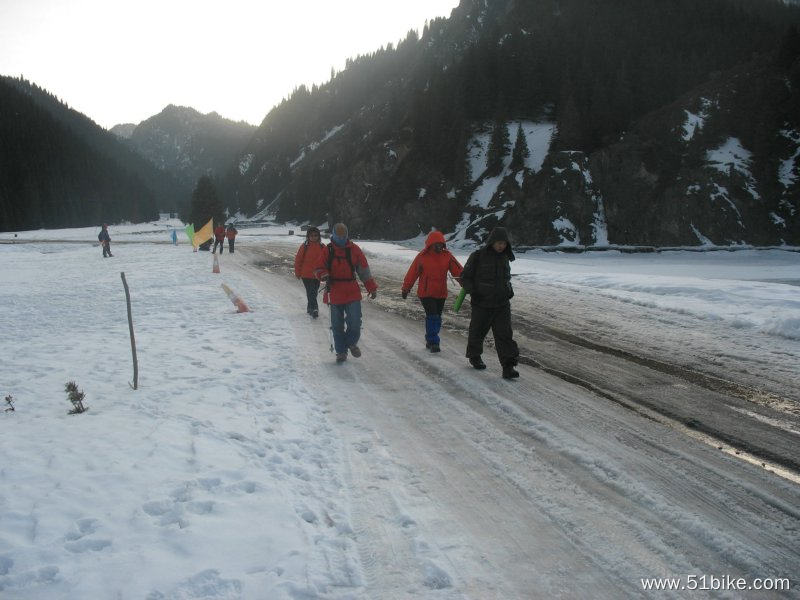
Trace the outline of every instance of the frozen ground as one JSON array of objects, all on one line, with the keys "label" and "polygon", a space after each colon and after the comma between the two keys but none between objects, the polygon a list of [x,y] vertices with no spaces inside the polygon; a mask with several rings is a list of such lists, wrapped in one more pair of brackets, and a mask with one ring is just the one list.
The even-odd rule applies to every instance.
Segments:
[{"label": "frozen ground", "polygon": [[[526,358],[520,382],[504,382],[489,348],[486,373],[469,369],[462,356],[464,316],[447,313],[442,355],[425,354],[418,303],[399,299],[399,280],[415,252],[402,244],[363,243],[382,287],[377,303],[365,302],[363,358],[333,365],[325,320],[308,320],[301,287],[286,272],[299,238],[287,238],[285,227],[241,231],[238,254],[221,257],[222,274],[212,274],[210,254],[169,245],[165,227],[110,227],[115,258],[102,260],[94,229],[19,234],[39,242],[0,245],[0,327],[7,341],[0,350],[0,393],[14,395],[16,411],[0,414],[0,599],[113,598],[558,598],[685,597],[685,593],[644,593],[640,578],[705,574],[792,578],[788,597],[796,597],[800,562],[800,488],[797,477],[797,370],[800,348],[796,328],[800,254],[776,252],[646,255],[564,255],[530,253],[514,263],[518,336]],[[131,390],[132,368],[121,270],[131,286],[141,389]],[[73,378],[86,393],[89,412],[71,416],[62,385]],[[786,477],[741,458],[749,452],[769,452]],[[245,299],[254,312],[238,315],[221,289],[223,281]],[[704,427],[686,427],[683,410]],[[741,442],[749,451],[737,456],[732,441]]]}]

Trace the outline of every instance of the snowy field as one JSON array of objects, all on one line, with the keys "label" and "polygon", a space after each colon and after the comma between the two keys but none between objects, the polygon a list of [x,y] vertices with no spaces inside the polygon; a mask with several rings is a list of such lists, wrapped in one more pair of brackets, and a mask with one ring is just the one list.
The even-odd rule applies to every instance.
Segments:
[{"label": "snowy field", "polygon": [[657,308],[669,312],[686,314],[739,329],[745,334],[752,330],[800,341],[800,253],[777,250],[743,250],[732,252],[696,252],[674,251],[655,254],[622,254],[616,251],[558,255],[539,251],[526,253],[523,260],[515,262],[515,271],[521,281],[546,282],[579,293],[587,289],[631,305]]},{"label": "snowy field", "polygon": [[[0,595],[3,599],[128,598],[237,598],[245,588],[265,590],[263,597],[291,598],[294,590],[316,585],[315,562],[324,555],[326,519],[348,527],[335,461],[336,445],[317,402],[309,395],[294,359],[295,343],[269,298],[258,297],[247,280],[227,273],[223,281],[248,300],[253,313],[237,314],[208,266],[208,253],[193,254],[188,248],[142,244],[112,247],[116,258],[103,260],[98,247],[54,244],[0,246],[0,328],[12,342],[0,351],[2,394],[15,397],[16,410],[2,415],[0,490]],[[132,362],[121,274],[124,270],[131,289],[141,389],[132,391]],[[73,379],[85,393],[88,413],[70,416],[63,386]]]},{"label": "snowy field", "polygon": [[[169,229],[173,224],[110,226],[114,258],[102,259],[94,228],[0,234],[0,326],[5,342],[0,350],[0,394],[13,396],[16,410],[0,414],[0,596],[3,600],[85,598],[185,599],[196,598],[362,598],[381,586],[371,580],[374,565],[357,546],[360,537],[352,492],[355,464],[345,456],[366,456],[382,446],[378,466],[390,473],[391,446],[366,430],[362,438],[343,437],[333,420],[344,419],[338,400],[368,375],[334,369],[323,328],[308,331],[286,307],[287,291],[254,282],[241,253],[221,257],[222,274],[212,274],[210,253],[192,253],[181,230],[177,247],[170,244]],[[773,250],[707,253],[672,252],[655,255],[526,253],[512,265],[518,291],[545,282],[568,293],[598,295],[621,305],[699,318],[712,326],[774,340],[793,361],[800,337],[800,253]],[[503,599],[503,588],[466,586],[467,571],[491,571],[463,549],[465,564],[454,562],[445,537],[417,535],[410,555],[423,567],[419,582],[401,580],[392,597],[483,598],[489,588]],[[556,434],[555,454],[574,457],[602,480],[627,481],[633,498],[671,514],[678,499],[663,500],[656,490],[626,474],[614,451],[595,460],[583,433],[573,439],[545,420],[535,426],[537,436]],[[761,563],[707,523],[703,514],[668,518],[700,529],[735,566]],[[576,492],[567,478],[540,518],[549,536],[569,526],[568,508]],[[403,269],[415,255],[421,240],[405,243],[363,242],[366,252]],[[640,532],[633,537],[660,557],[649,562],[655,571],[673,565],[693,566],[662,538]],[[125,272],[131,291],[139,367],[139,390],[131,390],[132,363],[121,271]],[[287,240],[287,226],[240,230],[236,247],[254,246],[271,239]],[[592,564],[614,580],[627,573],[619,550],[612,545],[613,530],[598,551],[608,555],[608,564]],[[63,386],[73,379],[86,394],[87,413],[73,416]],[[777,539],[796,524],[767,519],[754,526]],[[246,300],[253,312],[237,314],[219,284],[225,283]],[[559,590],[573,574],[554,565],[545,578],[551,590]],[[776,549],[777,575],[794,576],[785,566],[800,566],[790,552]],[[418,525],[408,512],[400,509],[393,522],[404,532]],[[394,500],[412,508],[419,500],[395,489]],[[326,381],[343,372],[349,376],[327,396]],[[768,497],[767,485],[748,472],[751,487]],[[798,492],[786,482],[775,495],[791,499]],[[591,518],[588,500],[576,510],[581,522]],[[388,380],[379,387],[389,395],[405,392]],[[424,382],[412,382],[412,395],[428,395]],[[599,592],[585,597],[616,597],[614,592]],[[401,540],[384,532],[373,539]],[[320,347],[309,351],[304,335]],[[494,437],[485,452],[498,452]],[[387,550],[374,549],[377,564]],[[475,421],[474,445],[482,426]],[[378,367],[392,370],[388,358]]]}]

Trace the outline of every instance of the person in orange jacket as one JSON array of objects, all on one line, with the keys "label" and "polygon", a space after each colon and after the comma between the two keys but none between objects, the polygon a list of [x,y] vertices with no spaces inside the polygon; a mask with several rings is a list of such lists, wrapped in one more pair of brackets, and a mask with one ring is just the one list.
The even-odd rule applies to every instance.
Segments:
[{"label": "person in orange jacket", "polygon": [[325,248],[321,241],[319,228],[309,227],[306,233],[306,239],[300,246],[296,254],[294,262],[294,271],[296,278],[301,279],[304,285],[307,296],[307,313],[314,318],[318,318],[318,305],[317,298],[320,282],[315,275],[314,270],[320,261]]},{"label": "person in orange jacket", "polygon": [[[229,224],[226,231],[226,236],[228,240],[229,249],[229,253],[234,253],[235,238],[238,232],[238,231],[233,224]],[[222,254],[222,248],[221,251]]]},{"label": "person in orange jacket", "polygon": [[427,237],[424,248],[414,259],[404,279],[402,286],[402,298],[406,299],[414,283],[419,279],[417,294],[426,313],[426,347],[433,353],[440,352],[440,341],[439,332],[441,328],[442,314],[445,302],[448,295],[447,280],[448,272],[458,279],[462,273],[463,267],[446,248],[444,235],[438,231],[432,231]]},{"label": "person in orange jacket", "polygon": [[361,351],[357,344],[360,338],[361,318],[361,291],[356,276],[362,281],[371,299],[376,299],[378,286],[371,274],[367,260],[362,250],[350,240],[347,225],[338,222],[333,228],[330,243],[322,254],[315,270],[316,277],[326,283],[326,293],[323,298],[323,302],[328,303],[331,311],[331,327],[337,363],[343,363],[347,358],[348,349],[353,358],[361,357]]},{"label": "person in orange jacket", "polygon": [[214,234],[215,240],[213,248],[212,253],[216,253],[217,246],[219,245],[221,255],[224,249],[225,232],[225,228],[223,224],[219,224],[214,229]]}]

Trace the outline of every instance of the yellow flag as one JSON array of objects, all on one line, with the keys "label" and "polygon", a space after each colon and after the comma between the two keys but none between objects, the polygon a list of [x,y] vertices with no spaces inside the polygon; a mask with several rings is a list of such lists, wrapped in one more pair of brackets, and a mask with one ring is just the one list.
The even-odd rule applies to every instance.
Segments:
[{"label": "yellow flag", "polygon": [[213,237],[213,219],[210,219],[202,228],[195,232],[193,240],[193,245],[197,247]]}]

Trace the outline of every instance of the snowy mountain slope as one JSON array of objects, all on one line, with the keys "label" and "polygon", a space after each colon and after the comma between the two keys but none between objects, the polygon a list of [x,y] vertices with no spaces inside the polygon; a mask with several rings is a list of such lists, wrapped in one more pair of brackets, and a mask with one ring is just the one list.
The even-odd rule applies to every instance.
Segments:
[{"label": "snowy mountain slope", "polygon": [[[640,578],[723,572],[747,577],[795,577],[800,486],[701,441],[656,415],[630,409],[555,373],[523,364],[521,381],[505,382],[489,349],[487,372],[470,370],[463,359],[462,318],[447,312],[442,354],[424,353],[419,303],[398,298],[396,286],[415,251],[376,242],[363,243],[382,286],[377,303],[365,301],[363,356],[336,367],[329,352],[325,320],[310,321],[303,311],[304,292],[286,269],[300,238],[287,238],[285,228],[241,231],[241,251],[221,258],[222,274],[212,275],[210,255],[168,245],[165,229],[128,227],[111,234],[119,242],[114,259],[103,260],[96,246],[45,244],[0,244],[0,323],[18,343],[0,349],[0,379],[18,399],[16,412],[0,414],[0,453],[0,594],[4,599],[84,597],[157,598],[523,598],[626,597],[643,595]],[[554,286],[574,301],[557,306],[580,328],[595,320],[612,345],[613,322],[624,318],[646,338],[662,331],[665,351],[699,352],[688,323],[703,331],[703,319],[596,295],[582,308],[575,290]],[[731,363],[775,372],[799,349],[792,339],[748,331],[750,340],[723,339],[719,348],[732,354]],[[679,395],[698,404],[709,403],[708,389],[678,375],[647,380],[623,360],[606,376],[625,394]],[[600,349],[582,354],[523,322],[517,331],[523,348],[544,364],[560,354],[561,368],[574,361],[610,365]],[[516,276],[515,315],[527,320],[549,279],[547,265],[529,265]],[[736,417],[749,427],[760,422],[776,439],[795,438],[796,415],[750,401],[750,413]],[[131,282],[142,388],[130,391],[130,350],[119,271]],[[87,391],[88,414],[68,417],[61,385],[71,376]],[[254,312],[238,315],[218,286],[224,280],[244,297]],[[52,294],[55,275],[80,284],[82,294]],[[798,265],[771,263],[751,271],[792,276]],[[578,262],[550,266],[580,282]],[[737,329],[721,318],[704,326],[725,333]],[[90,239],[89,231],[62,232],[63,238]],[[771,346],[774,365],[755,359]],[[605,309],[615,304],[620,312],[603,323]],[[734,420],[723,413],[719,424],[730,427]],[[738,405],[726,396],[712,403]]]},{"label": "snowy mountain slope", "polygon": [[169,105],[163,111],[138,124],[127,137],[132,147],[161,169],[169,172],[192,187],[201,175],[221,176],[233,163],[235,156],[246,144],[256,128],[244,122],[235,122],[224,118],[215,112],[203,114],[189,107]]},{"label": "snowy mountain slope", "polygon": [[[232,170],[224,187],[243,214],[252,215],[268,207],[280,220],[346,220],[357,235],[404,240],[436,227],[458,239],[481,240],[494,223],[503,222],[514,228],[517,240],[530,246],[631,245],[677,246],[713,244],[797,245],[799,232],[797,186],[780,186],[781,174],[795,172],[797,143],[776,139],[781,130],[797,131],[796,46],[788,29],[800,13],[777,2],[650,0],[620,6],[576,0],[514,2],[507,0],[463,0],[450,16],[429,22],[420,36],[412,32],[401,43],[349,61],[346,69],[321,86],[302,87],[269,113],[239,158],[250,168]],[[542,168],[505,170],[477,182],[473,141],[486,124],[497,121],[508,125],[513,147],[516,122],[554,123],[552,150],[542,157]],[[749,175],[712,172],[705,155],[735,137],[750,154]],[[691,143],[683,139],[686,113],[699,117],[696,101],[709,86],[725,98]],[[311,149],[328,131],[341,127],[333,138]],[[776,67],[774,57],[786,54]]]}]

